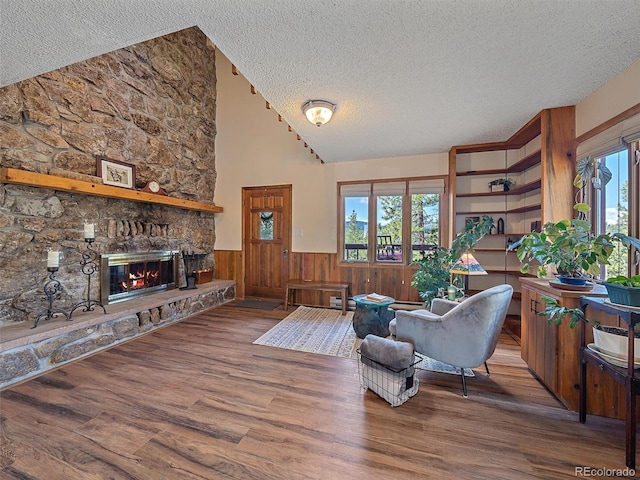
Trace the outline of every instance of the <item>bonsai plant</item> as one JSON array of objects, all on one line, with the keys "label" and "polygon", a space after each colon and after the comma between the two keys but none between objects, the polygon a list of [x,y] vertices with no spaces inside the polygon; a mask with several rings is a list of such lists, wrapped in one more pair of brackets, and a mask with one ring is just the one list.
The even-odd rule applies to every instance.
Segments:
[{"label": "bonsai plant", "polygon": [[584,285],[589,277],[598,275],[600,264],[606,264],[608,258],[613,251],[614,247],[610,234],[603,234],[596,236],[591,233],[591,224],[585,220],[573,219],[571,220],[562,220],[556,223],[550,222],[544,225],[541,232],[532,232],[510,246],[511,250],[515,249],[518,259],[524,263],[520,270],[524,273],[529,273],[531,261],[536,260],[540,263],[537,268],[537,277],[547,277],[549,264],[554,264],[561,282]]},{"label": "bonsai plant", "polygon": [[[419,266],[412,278],[411,285],[418,289],[420,296],[425,302],[425,306],[429,308],[433,298],[446,296],[448,287],[452,284],[452,276],[450,271],[464,252],[472,251],[477,242],[494,228],[494,223],[491,217],[485,215],[478,221],[466,223],[464,232],[460,232],[452,242],[451,248],[436,246],[430,250],[422,252],[420,259],[411,264]],[[461,285],[457,285],[459,291]]]}]

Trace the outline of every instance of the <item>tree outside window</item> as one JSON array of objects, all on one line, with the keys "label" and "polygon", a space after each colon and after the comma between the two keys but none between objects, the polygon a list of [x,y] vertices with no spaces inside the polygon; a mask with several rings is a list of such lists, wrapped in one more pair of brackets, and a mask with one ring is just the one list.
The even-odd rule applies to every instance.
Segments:
[{"label": "tree outside window", "polygon": [[[344,184],[339,186],[342,205],[341,213],[342,260],[350,262],[370,262],[410,264],[414,260],[420,257],[420,253],[432,249],[440,243],[440,223],[444,178],[416,179],[397,181],[383,181],[358,184]],[[375,225],[373,231],[369,230],[368,225],[370,217]],[[373,206],[373,211],[369,211],[369,205]]]}]

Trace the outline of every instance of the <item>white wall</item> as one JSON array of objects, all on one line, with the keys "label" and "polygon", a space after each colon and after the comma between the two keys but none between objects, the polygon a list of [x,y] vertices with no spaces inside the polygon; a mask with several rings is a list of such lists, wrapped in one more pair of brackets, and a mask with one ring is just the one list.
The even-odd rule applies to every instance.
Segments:
[{"label": "white wall", "polygon": [[[217,56],[216,168],[217,172],[215,202],[224,208],[224,213],[216,215],[216,249],[229,250],[242,250],[242,219],[241,190],[246,186],[293,184],[293,229],[302,231],[303,237],[293,237],[292,250],[298,252],[337,252],[337,182],[341,181],[435,175],[447,175],[448,153],[321,164],[297,138],[295,133],[288,132],[286,123],[277,121],[277,111],[265,109],[265,99],[259,94],[250,94],[250,85],[242,75],[233,76],[229,60],[218,49]],[[640,102],[640,62],[639,60],[576,105],[576,135],[580,135]]]},{"label": "white wall", "polygon": [[[640,61],[637,61],[617,75],[611,80],[588,96],[576,105],[576,136],[579,136],[597,126],[601,124],[640,102]],[[595,64],[593,68],[599,68]]]},{"label": "white wall", "polygon": [[303,236],[292,238],[292,251],[297,252],[316,252],[335,253],[337,249],[337,182],[341,181],[436,175],[448,174],[448,153],[321,164],[292,132],[288,132],[286,123],[277,121],[278,112],[265,108],[265,99],[259,94],[250,94],[250,85],[242,75],[233,76],[228,59],[217,49],[216,57],[217,91],[216,122],[216,163],[217,177],[214,200],[225,212],[216,215],[216,250],[242,250],[242,187],[269,185],[292,184],[292,229],[302,231]]}]

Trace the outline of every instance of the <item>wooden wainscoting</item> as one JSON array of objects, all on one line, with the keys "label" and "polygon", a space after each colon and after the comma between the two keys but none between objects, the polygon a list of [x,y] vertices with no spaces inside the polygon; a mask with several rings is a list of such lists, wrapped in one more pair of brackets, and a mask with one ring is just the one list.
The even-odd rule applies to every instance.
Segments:
[{"label": "wooden wainscoting", "polygon": [[[348,282],[350,286],[349,296],[374,292],[390,296],[399,301],[419,302],[420,298],[416,289],[410,286],[414,267],[386,265],[377,267],[369,267],[365,265],[338,265],[338,254],[320,253],[293,253],[291,256],[290,273],[292,277],[320,281],[331,281]],[[330,294],[319,292],[305,292],[306,296],[302,297],[306,303],[321,305],[328,305]]]},{"label": "wooden wainscoting", "polygon": [[[328,253],[299,253],[295,252],[290,255],[290,277],[315,281],[325,281],[348,282],[350,286],[349,296],[374,292],[390,296],[399,301],[420,302],[421,300],[416,289],[410,286],[415,267],[388,265],[376,267],[369,267],[365,265],[354,265],[338,266],[338,254]],[[236,292],[237,298],[244,298],[243,271],[243,256],[241,251],[223,250],[215,250],[215,279],[236,280]],[[331,293],[307,291],[298,294],[297,300],[309,305],[329,306]]]},{"label": "wooden wainscoting", "polygon": [[244,280],[243,282],[244,261],[243,252],[236,250],[214,250],[215,263],[214,276],[215,279],[233,280],[236,282],[236,298],[241,299],[245,297]]}]

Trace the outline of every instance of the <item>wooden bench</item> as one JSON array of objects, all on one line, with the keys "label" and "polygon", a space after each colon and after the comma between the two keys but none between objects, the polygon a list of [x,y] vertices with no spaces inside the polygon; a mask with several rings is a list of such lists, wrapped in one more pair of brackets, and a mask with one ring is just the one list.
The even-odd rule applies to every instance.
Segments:
[{"label": "wooden bench", "polygon": [[293,279],[289,279],[286,285],[286,292],[284,310],[288,310],[289,304],[293,305],[294,296],[296,290],[303,290],[326,291],[338,292],[341,294],[342,314],[345,315],[347,310],[349,283],[333,282],[321,282]]}]

